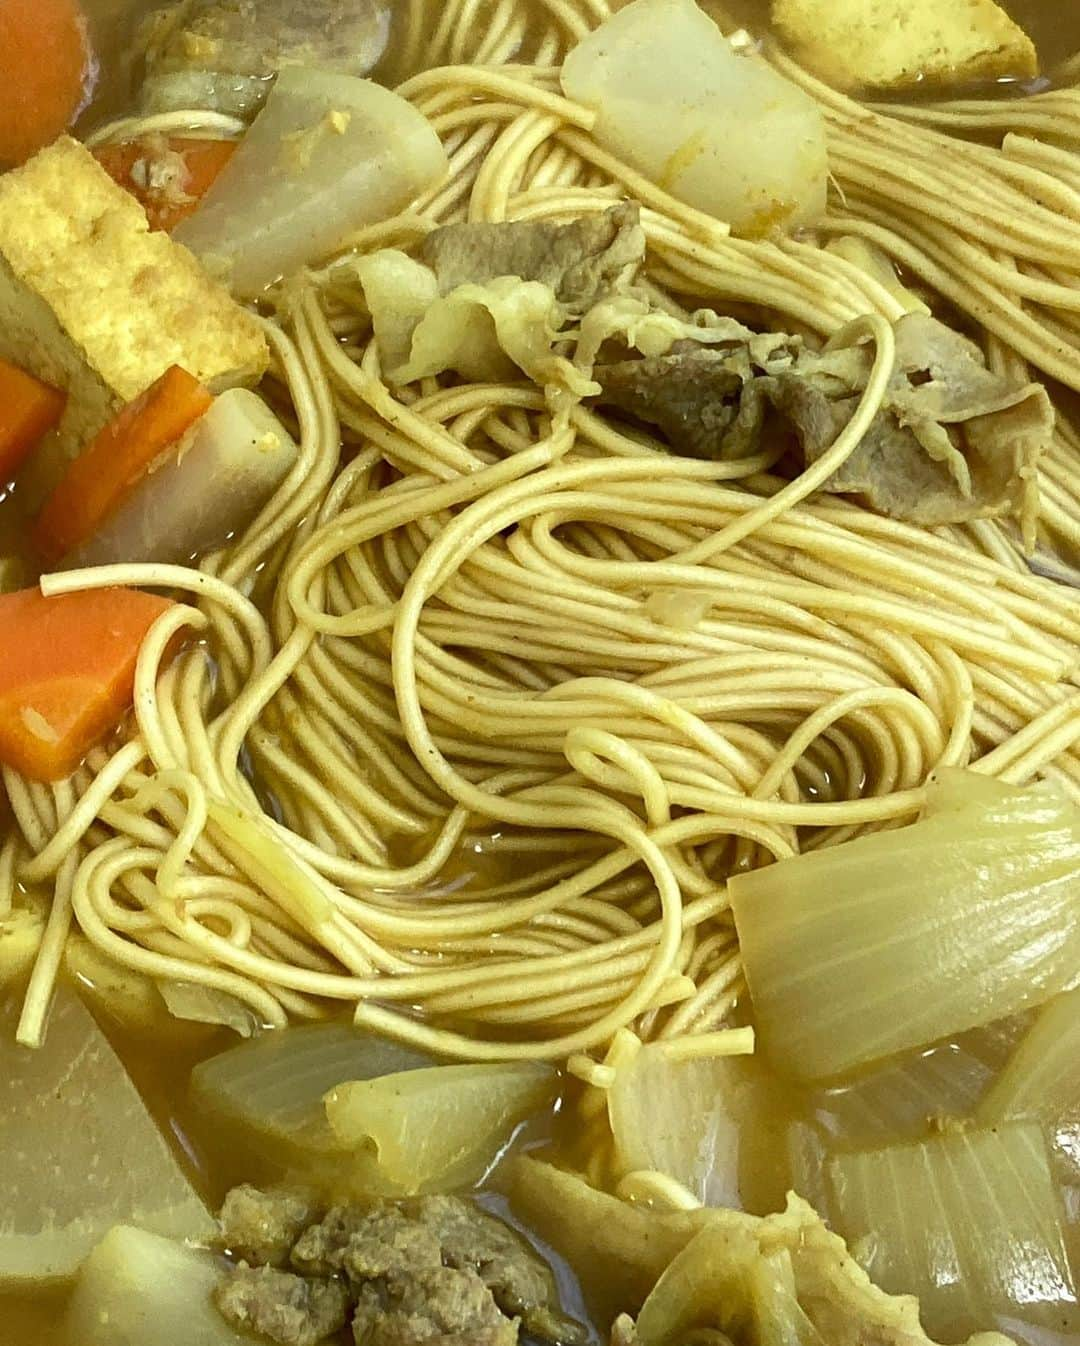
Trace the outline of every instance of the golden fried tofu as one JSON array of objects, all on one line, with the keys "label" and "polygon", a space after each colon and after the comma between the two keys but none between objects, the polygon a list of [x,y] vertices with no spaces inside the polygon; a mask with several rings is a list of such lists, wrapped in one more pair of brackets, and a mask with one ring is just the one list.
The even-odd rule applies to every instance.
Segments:
[{"label": "golden fried tofu", "polygon": [[776,29],[795,59],[838,89],[902,89],[925,83],[940,88],[987,80],[1032,77],[1038,73],[1037,53],[1031,40],[994,0],[773,0],[772,15]]},{"label": "golden fried tofu", "polygon": [[230,386],[256,383],[268,365],[268,347],[257,320],[206,274],[193,255],[162,233],[150,233],[142,207],[101,169],[86,147],[65,136],[17,170],[0,177],[0,354],[69,394],[64,418],[42,455],[57,472],[122,405],[142,392],[171,365],[178,364],[216,391]]}]

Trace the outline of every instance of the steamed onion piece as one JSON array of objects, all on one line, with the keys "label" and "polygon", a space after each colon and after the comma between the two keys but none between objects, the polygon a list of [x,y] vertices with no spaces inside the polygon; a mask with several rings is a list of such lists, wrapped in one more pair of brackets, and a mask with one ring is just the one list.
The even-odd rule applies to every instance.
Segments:
[{"label": "steamed onion piece", "polygon": [[946,1342],[985,1328],[999,1315],[1038,1327],[1075,1332],[1080,1328],[1076,1288],[1069,1260],[1063,1212],[1052,1175],[1050,1156],[1040,1125],[1030,1122],[1014,1122],[987,1129],[966,1126],[917,1143],[831,1156],[825,1167],[829,1222],[843,1235],[874,1282],[890,1292],[918,1294],[923,1319],[930,1334]]}]

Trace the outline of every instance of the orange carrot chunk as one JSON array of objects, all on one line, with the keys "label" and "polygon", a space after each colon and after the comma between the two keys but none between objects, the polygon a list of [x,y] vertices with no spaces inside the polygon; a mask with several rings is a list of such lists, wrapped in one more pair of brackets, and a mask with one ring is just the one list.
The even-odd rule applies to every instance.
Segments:
[{"label": "orange carrot chunk", "polygon": [[173,366],[102,429],[70,467],[44,505],[34,527],[34,541],[47,562],[54,563],[89,538],[116,509],[164,450],[176,441],[212,405],[213,397],[202,384],[180,366]]},{"label": "orange carrot chunk", "polygon": [[236,142],[177,138],[151,135],[123,143],[96,147],[93,152],[98,161],[116,182],[137,198],[144,208],[151,229],[169,232],[192,212],[229,161],[237,147]]},{"label": "orange carrot chunk", "polygon": [[3,75],[0,99],[0,167],[16,167],[58,137],[74,120],[90,95],[92,64],[85,16],[78,0],[0,0],[0,71]]},{"label": "orange carrot chunk", "polygon": [[0,485],[10,481],[32,450],[45,434],[59,423],[66,404],[66,394],[39,380],[17,367],[0,358]]},{"label": "orange carrot chunk", "polygon": [[132,702],[136,663],[140,645],[155,620],[172,605],[170,600],[135,590],[116,588],[76,592],[46,598],[36,587],[0,596],[0,761],[36,781],[55,781],[71,775],[89,750],[115,728]]}]

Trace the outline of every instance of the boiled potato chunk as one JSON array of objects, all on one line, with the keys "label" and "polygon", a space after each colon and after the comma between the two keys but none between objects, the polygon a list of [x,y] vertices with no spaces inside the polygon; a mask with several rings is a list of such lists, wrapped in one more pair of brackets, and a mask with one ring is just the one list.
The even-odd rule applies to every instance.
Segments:
[{"label": "boiled potato chunk", "polygon": [[111,1046],[75,993],[61,987],[50,1018],[46,1046],[35,1051],[15,1045],[11,1032],[0,1033],[0,1149],[5,1161],[4,1195],[0,1208],[0,1288],[68,1278],[107,1231],[118,1222],[134,1223],[163,1235],[200,1238],[213,1232],[213,1220],[188,1182]]},{"label": "boiled potato chunk", "polygon": [[188,1247],[136,1228],[121,1226],[112,1229],[86,1260],[66,1316],[64,1346],[240,1346],[255,1339],[232,1328],[218,1312],[211,1296],[224,1268],[214,1253]]}]

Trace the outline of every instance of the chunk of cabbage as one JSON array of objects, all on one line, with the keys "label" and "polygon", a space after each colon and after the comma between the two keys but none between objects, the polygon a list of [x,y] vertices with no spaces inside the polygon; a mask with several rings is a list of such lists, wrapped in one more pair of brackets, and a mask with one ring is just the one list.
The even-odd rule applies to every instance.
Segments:
[{"label": "chunk of cabbage", "polygon": [[738,54],[709,17],[691,0],[635,0],[603,23],[568,54],[561,71],[564,93],[597,113],[593,135],[602,146],[679,199],[731,225],[737,233],[753,236],[812,222],[825,212],[828,163],[824,118],[810,98],[752,54]]},{"label": "chunk of cabbage", "polygon": [[786,1073],[808,1080],[837,1078],[873,1062],[938,1041],[1043,1003],[1075,983],[1080,959],[1080,810],[1067,800],[1042,789],[988,788],[980,777],[970,777],[974,794],[969,805],[957,803],[958,782],[949,782],[947,806],[906,828],[870,835],[734,877],[729,889],[763,1048]]},{"label": "chunk of cabbage", "polygon": [[478,1065],[443,1065],[342,1084],[329,1092],[324,1103],[330,1126],[339,1142],[348,1148],[374,1146],[376,1163],[388,1186],[408,1195],[438,1187],[441,1191],[474,1183],[489,1168],[519,1123],[551,1103],[558,1080],[553,1068],[534,1062]]},{"label": "chunk of cabbage", "polygon": [[163,1235],[198,1238],[212,1234],[214,1225],[103,1033],[73,991],[59,988],[49,1022],[46,1046],[36,1051],[17,1046],[7,1033],[0,1035],[0,1148],[5,1157],[4,1197],[0,1210],[0,1283],[28,1283],[69,1278],[103,1235],[116,1223],[133,1223]]},{"label": "chunk of cabbage", "polygon": [[[581,1178],[524,1156],[513,1161],[509,1171],[511,1200],[517,1212],[575,1267],[588,1276],[587,1289],[602,1286],[607,1296],[598,1308],[625,1312],[642,1305],[637,1327],[642,1346],[714,1339],[695,1330],[732,1331],[752,1346],[859,1346],[929,1346],[914,1297],[890,1295],[873,1284],[845,1247],[802,1199],[789,1196],[785,1211],[762,1218],[717,1208],[665,1213],[629,1204],[590,1187]],[[1007,1339],[995,1333],[980,1333],[970,1346],[1011,1346]]]},{"label": "chunk of cabbage", "polygon": [[660,1042],[645,1045],[628,1064],[620,1069],[608,1094],[608,1112],[615,1144],[616,1163],[620,1174],[654,1169],[676,1180],[707,1206],[752,1207],[760,1172],[770,1167],[769,1154],[783,1142],[785,1111],[760,1062],[752,1058],[707,1057],[679,1060],[668,1055]]},{"label": "chunk of cabbage", "polygon": [[332,254],[357,230],[397,214],[445,174],[448,162],[440,141],[426,118],[402,97],[370,81],[318,69],[297,67],[284,70],[231,161],[193,213],[175,229],[173,238],[188,247],[240,297],[254,297],[272,283]]},{"label": "chunk of cabbage", "polygon": [[210,1252],[184,1246],[138,1228],[121,1226],[112,1229],[92,1252],[83,1267],[67,1311],[62,1338],[65,1346],[251,1346],[255,1339],[232,1328],[218,1312],[212,1294],[223,1273],[223,1262]]},{"label": "chunk of cabbage", "polygon": [[928,1332],[947,1341],[987,1327],[1001,1314],[1035,1326],[1075,1332],[1080,1326],[1075,1284],[1069,1262],[1059,1200],[1051,1174],[1049,1153],[1040,1126],[1030,1122],[1015,1122],[988,1129],[959,1129],[913,1144],[833,1155],[826,1166],[832,1205],[827,1214],[877,1284],[894,1293],[917,1293]]},{"label": "chunk of cabbage", "polygon": [[752,1229],[720,1225],[704,1227],[665,1270],[645,1301],[637,1320],[637,1333],[642,1346],[676,1346],[692,1328],[712,1327],[739,1339],[746,1337],[753,1323],[749,1278],[759,1249]]},{"label": "chunk of cabbage", "polygon": [[504,1175],[513,1211],[566,1259],[570,1266],[588,1274],[587,1293],[600,1317],[614,1317],[617,1313],[637,1310],[668,1265],[709,1220],[714,1212],[703,1210],[662,1214],[624,1201],[592,1187],[579,1176],[526,1156],[519,1156],[508,1163]]},{"label": "chunk of cabbage", "polygon": [[825,1129],[849,1146],[865,1147],[907,1139],[922,1139],[931,1129],[949,1119],[969,1119],[1024,1032],[1027,1016],[1019,1016],[962,1035],[957,1039],[884,1063],[880,1068],[860,1073],[854,1080],[832,1088],[813,1092],[811,1106]]},{"label": "chunk of cabbage", "polygon": [[1075,990],[1055,998],[1044,1006],[981,1104],[977,1115],[987,1125],[1012,1118],[1035,1117],[1052,1123],[1069,1117],[1080,1118],[1080,990]]},{"label": "chunk of cabbage", "polygon": [[392,383],[406,384],[450,370],[473,382],[516,380],[523,371],[539,384],[560,383],[581,398],[598,392],[598,387],[553,349],[566,319],[550,285],[509,276],[497,277],[483,284],[462,284],[440,297],[436,272],[399,251],[386,248],[357,260],[354,267],[363,287],[384,372]]}]

